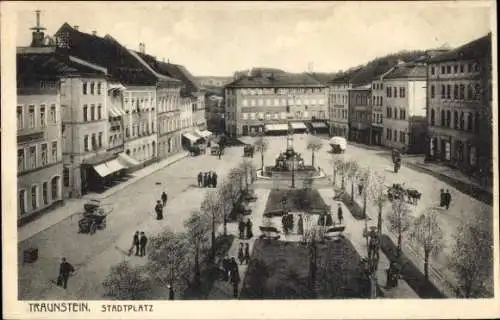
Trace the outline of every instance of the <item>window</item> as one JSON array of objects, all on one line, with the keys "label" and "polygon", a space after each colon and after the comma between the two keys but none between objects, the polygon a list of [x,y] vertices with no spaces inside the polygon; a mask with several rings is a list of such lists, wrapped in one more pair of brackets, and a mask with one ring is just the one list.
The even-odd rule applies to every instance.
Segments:
[{"label": "window", "polygon": [[394,97],[397,98],[398,96],[397,88],[395,86],[393,89]]},{"label": "window", "polygon": [[48,147],[46,143],[42,144],[41,145],[41,165],[43,166],[47,165],[48,161],[47,156],[48,158]]},{"label": "window", "polygon": [[17,153],[18,171],[20,172],[24,171],[25,167],[25,158],[24,149],[18,149]]},{"label": "window", "polygon": [[98,137],[98,145],[100,149],[102,146],[103,133],[101,132],[99,132]]},{"label": "window", "polygon": [[468,85],[467,95],[467,99],[472,100],[473,98],[473,85],[471,84]]},{"label": "window", "polygon": [[101,82],[98,82],[97,87],[97,94],[100,95],[101,95]]},{"label": "window", "polygon": [[378,98],[380,98],[380,106],[384,105],[383,104],[383,97],[382,96]]},{"label": "window", "polygon": [[19,196],[18,200],[19,204],[20,214],[22,215],[26,213],[26,191],[24,190],[19,190]]},{"label": "window", "polygon": [[465,86],[464,84],[460,84],[459,97],[460,100],[464,100],[465,98]]},{"label": "window", "polygon": [[92,104],[91,107],[91,118],[90,116],[92,122],[93,121],[95,120],[95,105]]},{"label": "window", "polygon": [[480,67],[479,63],[475,63],[474,65],[474,69],[477,73],[478,72],[480,71]]},{"label": "window", "polygon": [[446,72],[447,74],[451,74],[451,67],[452,66],[448,65],[446,67]]},{"label": "window", "polygon": [[447,110],[446,115],[446,127],[450,128],[451,126],[451,111],[449,110]]},{"label": "window", "polygon": [[83,82],[83,86],[82,87],[83,91],[83,95],[87,95],[87,83],[85,82]]},{"label": "window", "polygon": [[251,114],[250,112],[250,118],[251,120],[255,120],[256,118],[256,113],[252,112]]},{"label": "window", "polygon": [[38,208],[38,190],[37,186],[32,186],[31,191],[31,202],[32,208],[33,210]]},{"label": "window", "polygon": [[451,86],[449,83],[446,87],[446,97],[447,99],[451,99]]},{"label": "window", "polygon": [[458,65],[454,65],[454,73],[458,73]]},{"label": "window", "polygon": [[444,127],[445,125],[445,110],[441,110],[441,114],[440,121],[441,126]]},{"label": "window", "polygon": [[400,97],[403,98],[405,97],[405,89],[406,88],[402,87],[400,89]]},{"label": "window", "polygon": [[480,86],[479,84],[475,84],[474,91],[474,99],[476,100],[480,100],[481,96],[481,91]]},{"label": "window", "polygon": [[35,109],[34,105],[30,105],[28,111],[28,127],[30,128],[34,128],[35,126]]},{"label": "window", "polygon": [[29,147],[29,169],[32,169],[36,168],[36,146],[33,146]]},{"label": "window", "polygon": [[393,114],[394,119],[396,119],[397,121],[398,117],[398,112],[396,107],[394,107],[394,116]]},{"label": "window", "polygon": [[48,203],[48,184],[47,182],[43,182],[42,187],[42,195],[43,205],[47,205]]},{"label": "window", "polygon": [[462,64],[460,64],[460,73],[464,73],[464,65]]},{"label": "window", "polygon": [[406,110],[402,109],[400,111],[400,119],[402,120],[406,120]]},{"label": "window", "polygon": [[97,118],[99,121],[102,117],[102,106],[100,105],[98,105],[97,110]]},{"label": "window", "polygon": [[431,109],[430,122],[431,126],[434,126],[435,124],[435,110],[433,109]]},{"label": "window", "polygon": [[261,106],[265,105],[264,104],[264,103],[263,99],[259,99],[258,101],[258,105]]},{"label": "window", "polygon": [[55,104],[52,104],[50,108],[50,121],[53,123],[57,122],[56,121],[56,108]]},{"label": "window", "polygon": [[94,95],[94,86],[95,86],[94,82],[91,82],[90,89],[90,94],[93,95]]},{"label": "window", "polygon": [[465,123],[464,112],[461,112],[460,115],[460,130],[464,130]]},{"label": "window", "polygon": [[84,122],[87,122],[88,120],[88,107],[87,105],[83,105],[83,118]]},{"label": "window", "polygon": [[391,109],[392,108],[388,107],[386,109],[386,116],[387,118],[391,118]]},{"label": "window", "polygon": [[52,200],[56,200],[58,199],[59,189],[59,182],[60,178],[58,175],[51,180],[51,182]]},{"label": "window", "polygon": [[469,63],[468,66],[468,71],[469,73],[473,71],[473,67],[472,63]]},{"label": "window", "polygon": [[21,106],[17,106],[17,129],[19,130],[23,129],[24,125],[23,120],[23,107]]},{"label": "window", "polygon": [[473,115],[472,113],[468,113],[467,122],[467,131],[471,132],[473,128]]},{"label": "window", "polygon": [[458,115],[458,111],[454,111],[454,116],[453,114],[454,120],[454,124],[453,128],[455,129],[459,129]]},{"label": "window", "polygon": [[98,149],[97,148],[97,142],[96,135],[94,132],[91,137],[91,144],[92,150]]},{"label": "window", "polygon": [[245,106],[248,106],[248,100],[247,99],[243,99],[242,103],[244,107]]},{"label": "window", "polygon": [[460,85],[456,84],[454,86],[453,92],[453,96],[455,100],[458,100],[459,98],[459,86]]},{"label": "window", "polygon": [[248,120],[248,113],[242,113],[242,116],[243,120]]},{"label": "window", "polygon": [[40,125],[43,129],[46,125],[46,118],[45,120],[46,114],[46,110],[45,112],[46,107],[43,103],[40,107]]},{"label": "window", "polygon": [[405,133],[402,131],[400,131],[399,134],[399,139],[401,143],[405,143],[405,136],[404,138]]},{"label": "window", "polygon": [[435,73],[435,68],[433,65],[431,68],[431,75],[434,75]]},{"label": "window", "polygon": [[446,74],[445,66],[441,66],[441,74]]},{"label": "window", "polygon": [[86,135],[84,137],[84,151],[89,151],[89,137],[90,136]]},{"label": "window", "polygon": [[433,85],[431,85],[430,90],[430,96],[431,98],[435,98],[435,86]]},{"label": "window", "polygon": [[387,87],[386,89],[386,93],[387,97],[392,97],[392,92],[391,87]]},{"label": "window", "polygon": [[52,150],[51,148],[52,154],[52,159],[51,159],[53,163],[57,162],[58,158],[57,156],[58,152],[58,143],[59,142],[56,141],[52,142]]}]

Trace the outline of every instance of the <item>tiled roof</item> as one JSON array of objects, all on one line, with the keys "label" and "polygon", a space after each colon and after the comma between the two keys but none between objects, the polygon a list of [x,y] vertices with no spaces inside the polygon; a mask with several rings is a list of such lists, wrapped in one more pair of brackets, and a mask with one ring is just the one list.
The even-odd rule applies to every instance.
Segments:
[{"label": "tiled roof", "polygon": [[162,80],[169,80],[169,81],[181,83],[181,80],[171,77],[164,65],[167,64],[159,61],[153,56],[134,51],[133,53],[135,54],[145,63],[152,69],[157,73],[161,75],[164,79]]},{"label": "tiled roof", "polygon": [[474,40],[446,53],[440,54],[430,59],[430,63],[442,62],[446,61],[467,60],[471,60],[480,59],[491,55],[491,32],[489,34],[478,39]]},{"label": "tiled roof", "polygon": [[18,78],[46,78],[57,77],[70,74],[89,75],[94,75],[98,74],[104,76],[104,72],[102,72],[90,67],[71,61],[68,56],[60,55],[56,53],[20,53],[16,55],[17,73]]},{"label": "tiled roof", "polygon": [[101,37],[84,33],[79,31],[64,23],[56,33],[56,36],[61,36],[67,34],[69,41],[69,48],[57,48],[61,53],[65,53],[95,64],[107,68],[112,77],[126,85],[155,85],[157,81],[156,77],[132,55],[129,51],[110,36]]},{"label": "tiled roof", "polygon": [[427,67],[423,64],[411,63],[407,63],[401,65],[395,66],[393,70],[384,76],[384,79],[392,79],[409,78],[426,79]]},{"label": "tiled roof", "polygon": [[226,85],[226,87],[302,87],[324,87],[327,86],[323,84],[309,75],[304,73],[297,74],[289,73],[275,73],[268,76],[250,77],[244,76]]}]

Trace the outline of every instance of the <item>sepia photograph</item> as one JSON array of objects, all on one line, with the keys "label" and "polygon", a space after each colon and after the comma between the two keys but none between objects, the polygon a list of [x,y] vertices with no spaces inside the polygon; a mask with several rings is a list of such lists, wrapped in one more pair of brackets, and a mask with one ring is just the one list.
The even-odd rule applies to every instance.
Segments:
[{"label": "sepia photograph", "polygon": [[[431,313],[419,304],[433,301],[434,311],[444,317],[485,312],[498,316],[498,239],[497,62],[496,5],[494,1],[323,2],[309,1],[287,2],[37,2],[2,2],[2,201],[4,301],[6,318],[27,319],[68,316],[158,318],[172,307],[205,318],[217,311],[180,305],[174,301],[232,301],[227,308],[237,309],[238,303],[273,300],[265,309],[251,311],[255,304],[245,306],[252,317],[265,317],[269,308],[284,308],[283,318],[315,317],[312,300],[322,300],[324,311],[316,317],[353,317],[378,301],[384,306],[363,317],[388,318],[387,309],[411,305],[410,314]],[[484,306],[459,314],[460,307],[481,302]],[[183,313],[171,312],[168,317],[182,318]],[[345,302],[347,310],[335,312]]]}]

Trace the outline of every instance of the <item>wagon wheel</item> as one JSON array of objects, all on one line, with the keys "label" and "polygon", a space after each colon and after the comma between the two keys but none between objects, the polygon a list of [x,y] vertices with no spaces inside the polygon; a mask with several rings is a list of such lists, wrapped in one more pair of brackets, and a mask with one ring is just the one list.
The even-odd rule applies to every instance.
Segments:
[{"label": "wagon wheel", "polygon": [[96,232],[97,226],[96,222],[94,221],[93,221],[89,229],[90,234],[92,235]]}]

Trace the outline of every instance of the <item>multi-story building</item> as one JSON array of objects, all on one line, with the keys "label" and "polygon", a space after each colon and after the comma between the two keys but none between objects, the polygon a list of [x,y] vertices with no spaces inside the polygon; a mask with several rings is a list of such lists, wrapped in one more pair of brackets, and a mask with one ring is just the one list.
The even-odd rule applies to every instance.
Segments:
[{"label": "multi-story building", "polygon": [[428,160],[436,160],[453,166],[472,174],[476,174],[483,178],[492,176],[492,108],[491,99],[492,95],[491,84],[492,63],[491,52],[491,33],[487,35],[448,52],[436,56],[429,60],[427,72],[428,80],[428,141],[427,156]]},{"label": "multi-story building", "polygon": [[348,90],[348,106],[349,114],[348,118],[349,128],[349,139],[352,141],[358,142],[366,144],[370,144],[371,138],[372,110],[371,84],[354,87]]},{"label": "multi-story building", "polygon": [[385,94],[383,78],[376,79],[372,83],[372,89],[371,87],[372,95],[372,105],[371,128],[371,144],[380,146],[382,145],[384,129],[383,120],[384,122],[384,110],[383,106],[385,101]]},{"label": "multi-story building", "polygon": [[326,122],[328,110],[327,106],[328,88],[307,74],[296,74],[264,72],[256,75],[244,76],[225,86],[225,117],[226,132],[231,136],[239,136],[265,132],[271,134],[275,132],[286,132],[290,129],[297,131],[308,129],[305,122]]},{"label": "multi-story building", "polygon": [[63,177],[63,171],[61,137],[60,86],[59,78],[64,70],[72,70],[76,73],[82,70],[72,62],[65,63],[56,59],[52,53],[44,48],[27,48],[40,50],[23,50],[17,54],[17,156],[18,222],[24,223],[38,214],[51,208],[63,199],[62,183]]},{"label": "multi-story building", "polygon": [[383,81],[385,88],[385,99],[382,104],[385,114],[383,121],[384,132],[383,139],[383,145],[387,147],[398,149],[408,153],[425,153],[426,129],[426,67],[424,63],[420,63],[408,62],[410,63],[400,64],[396,66],[383,76]]},{"label": "multi-story building", "polygon": [[205,103],[206,109],[207,129],[212,132],[222,133],[225,129],[224,120],[224,98],[218,94],[214,93],[207,93],[206,96]]},{"label": "multi-story building", "polygon": [[349,136],[349,129],[348,118],[349,114],[348,105],[349,107],[348,99],[349,97],[348,90],[352,88],[349,75],[343,74],[333,79],[328,83],[329,87],[329,120],[330,136],[340,136],[347,139]]}]

